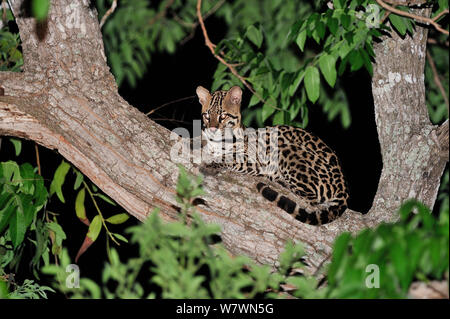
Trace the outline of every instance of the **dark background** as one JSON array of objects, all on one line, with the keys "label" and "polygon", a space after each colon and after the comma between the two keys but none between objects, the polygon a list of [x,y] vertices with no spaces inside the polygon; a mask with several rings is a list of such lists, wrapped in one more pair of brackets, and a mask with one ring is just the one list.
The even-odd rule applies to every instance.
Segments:
[{"label": "dark background", "polygon": [[[349,208],[366,213],[372,204],[381,170],[381,159],[374,117],[370,78],[366,70],[354,73],[347,73],[341,78],[348,98],[352,120],[351,128],[343,129],[338,118],[329,123],[326,115],[317,104],[309,107],[309,124],[306,129],[321,137],[339,156],[347,179],[350,191]],[[145,113],[161,105],[181,98],[192,97],[177,103],[169,104],[151,115],[160,124],[170,129],[180,126],[191,129],[193,119],[200,119],[200,105],[195,95],[195,88],[199,85],[210,88],[213,74],[218,63],[205,45],[201,32],[198,28],[194,38],[179,48],[174,55],[162,54],[154,54],[147,73],[134,89],[124,83],[120,89],[120,93],[129,103]],[[75,214],[74,205],[76,193],[73,189],[75,177],[70,171],[62,188],[67,204],[62,204],[57,197],[53,196],[47,205],[47,209],[58,214],[58,220],[69,237],[63,244],[69,249],[70,258],[74,259],[87,231],[87,227],[78,220]],[[105,246],[106,237],[103,231],[97,240],[78,261],[83,276],[99,278],[104,263],[107,259]],[[19,157],[15,156],[12,144],[4,136],[0,151],[0,161],[14,160],[20,164],[26,162],[36,166],[34,142],[24,140],[22,151]],[[49,187],[55,170],[63,158],[58,153],[39,146],[42,174],[46,181],[46,186]],[[212,41],[217,43],[226,33],[225,23],[219,19],[212,17],[205,22]],[[137,253],[135,247],[123,244],[118,249],[122,260]],[[124,211],[120,207],[102,203],[100,206],[106,217]],[[139,223],[132,217],[123,225],[110,227],[112,231],[122,233],[126,227]],[[91,218],[97,213],[86,195],[86,206],[88,217]],[[30,278],[26,261],[21,267],[18,277]],[[251,96],[247,89],[244,93],[242,108],[246,107]],[[29,254],[34,253],[30,246]],[[31,258],[25,254],[24,259]]]}]

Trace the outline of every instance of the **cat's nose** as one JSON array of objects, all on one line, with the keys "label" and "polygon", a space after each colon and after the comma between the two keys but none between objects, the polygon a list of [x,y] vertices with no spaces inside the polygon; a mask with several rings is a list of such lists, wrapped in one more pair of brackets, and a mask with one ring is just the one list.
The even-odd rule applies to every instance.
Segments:
[{"label": "cat's nose", "polygon": [[217,129],[216,127],[210,127],[209,130],[214,133]]}]

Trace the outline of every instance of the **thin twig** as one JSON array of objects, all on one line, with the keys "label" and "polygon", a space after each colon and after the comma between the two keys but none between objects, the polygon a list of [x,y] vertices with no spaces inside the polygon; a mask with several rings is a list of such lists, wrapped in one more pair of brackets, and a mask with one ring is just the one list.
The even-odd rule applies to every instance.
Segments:
[{"label": "thin twig", "polygon": [[6,24],[7,16],[7,2],[6,0],[2,0],[2,20],[4,24]]},{"label": "thin twig", "polygon": [[161,121],[177,123],[186,124],[193,124],[191,123],[186,121],[173,119],[167,118],[151,118],[152,120],[156,122],[157,121]]},{"label": "thin twig", "polygon": [[187,28],[193,29],[194,28],[197,26],[197,23],[189,22],[185,21],[179,17],[176,13],[173,13],[173,19],[181,25]]},{"label": "thin twig", "polygon": [[157,14],[149,21],[149,25],[153,25],[155,23],[160,19],[166,16],[167,11],[174,2],[174,0],[168,0],[163,10],[161,11]]},{"label": "thin twig", "polygon": [[446,94],[445,90],[439,77],[439,75],[433,59],[429,51],[430,50],[427,50],[426,55],[427,55],[427,59],[429,63],[433,73],[433,78],[435,83],[439,89],[441,94],[443,97],[447,107],[447,114],[449,110],[449,101]]},{"label": "thin twig", "polygon": [[102,18],[100,22],[100,28],[102,28],[102,27],[106,21],[106,20],[115,10],[117,6],[117,0],[114,0],[111,6],[107,11]]},{"label": "thin twig", "polygon": [[95,207],[101,219],[102,223],[105,228],[105,230],[110,238],[114,242],[119,246],[120,246],[120,243],[115,239],[113,235],[109,230],[106,223],[105,219],[94,197],[94,195],[91,191],[87,183],[83,180],[83,182],[82,182],[85,188],[88,192]]},{"label": "thin twig", "polygon": [[220,0],[222,1],[218,1],[203,17],[203,20],[205,20],[210,16],[216,12],[225,2],[225,0]]},{"label": "thin twig", "polygon": [[[258,98],[261,102],[266,103],[266,102],[253,88],[245,79],[245,78],[240,75],[233,66],[233,65],[224,60],[221,56],[215,53],[216,45],[210,41],[203,19],[201,12],[202,0],[197,0],[197,15],[203,34],[205,40],[205,44],[210,50],[214,57],[227,67],[232,73],[235,76]],[[280,110],[280,109],[274,106],[275,109]]]},{"label": "thin twig", "polygon": [[392,5],[397,5],[412,6],[416,6],[425,4],[428,0],[412,0],[405,2],[404,0],[403,2],[398,0],[384,0],[384,2],[389,4]]},{"label": "thin twig", "polygon": [[435,17],[431,20],[436,21],[442,16],[449,13],[449,10],[447,9],[440,12],[440,13],[435,16]]},{"label": "thin twig", "polygon": [[380,24],[383,24],[384,22],[388,17],[391,13],[390,11],[386,11],[380,22]]},{"label": "thin twig", "polygon": [[431,44],[446,45],[444,46],[449,47],[449,42],[448,40],[443,43],[438,42],[436,39],[432,38],[428,38],[427,41],[427,43]]},{"label": "thin twig", "polygon": [[[189,35],[184,38],[179,44],[183,45],[194,37],[196,29],[199,24],[199,22],[198,21],[194,23],[190,23],[183,20],[176,15],[174,15],[174,19],[179,23],[184,26],[192,29],[192,30]],[[220,0],[204,15],[203,16],[203,21],[204,21],[218,10],[225,2],[225,0]]]},{"label": "thin twig", "polygon": [[417,21],[423,22],[424,23],[433,25],[435,29],[444,34],[449,35],[449,31],[448,31],[444,29],[437,23],[436,22],[438,16],[442,16],[444,14],[449,14],[449,9],[445,10],[442,12],[436,17],[432,19],[402,11],[391,6],[381,0],[376,0],[377,3],[386,10],[387,10],[398,15],[411,18]]},{"label": "thin twig", "polygon": [[[199,24],[199,22],[191,23],[189,23],[183,20],[176,16],[174,16],[175,20],[181,24],[192,29],[192,30],[185,38],[181,40],[180,45],[183,45],[189,41],[194,37],[196,30]],[[204,21],[210,16],[218,10],[225,2],[224,0],[221,0],[211,9],[202,17]]]},{"label": "thin twig", "polygon": [[41,177],[42,175],[41,170],[40,159],[38,147],[38,145],[39,144],[35,143],[35,147],[36,159],[38,169],[38,173]]},{"label": "thin twig", "polygon": [[152,114],[154,112],[168,105],[176,103],[182,101],[195,98],[195,96],[187,96],[189,97],[184,97],[176,100],[165,103],[153,109],[147,113],[146,114],[147,116]]}]

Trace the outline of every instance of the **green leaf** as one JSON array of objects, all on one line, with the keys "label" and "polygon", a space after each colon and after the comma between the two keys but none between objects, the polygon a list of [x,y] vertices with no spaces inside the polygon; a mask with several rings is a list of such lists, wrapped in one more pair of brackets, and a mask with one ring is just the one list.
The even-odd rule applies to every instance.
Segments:
[{"label": "green leaf", "polygon": [[56,170],[52,181],[50,187],[50,196],[52,196],[55,192],[62,203],[65,203],[64,197],[62,191],[62,185],[64,184],[65,178],[70,168],[70,166],[67,162],[63,161],[61,163]]},{"label": "green leaf", "polygon": [[129,219],[129,215],[125,213],[121,213],[112,216],[106,219],[106,221],[112,224],[121,224],[128,220]]},{"label": "green leaf", "polygon": [[328,276],[331,284],[335,284],[337,279],[340,279],[336,277],[338,271],[343,268],[342,262],[346,253],[348,249],[351,238],[352,238],[350,233],[343,233],[336,239],[334,245],[333,249],[332,262],[329,269]]},{"label": "green leaf", "polygon": [[305,73],[304,70],[300,70],[297,74],[293,82],[289,88],[289,95],[292,96],[294,95],[298,88],[300,84],[304,78]]},{"label": "green leaf", "polygon": [[33,194],[34,190],[35,179],[34,168],[29,163],[25,163],[20,166],[20,174],[22,178],[21,180],[22,186],[22,190],[27,194]]},{"label": "green leaf", "polygon": [[116,233],[112,233],[114,236],[115,237],[120,240],[126,243],[128,243],[128,241],[123,235]]},{"label": "green leaf", "polygon": [[15,186],[20,184],[22,179],[20,173],[20,169],[17,163],[13,161],[6,161],[8,162],[4,162],[0,163],[3,174],[3,176],[7,182],[10,182],[10,184]]},{"label": "green leaf", "polygon": [[36,175],[35,176],[36,180],[35,181],[35,192],[34,190],[35,206],[38,208],[42,207],[47,200],[48,194],[47,190],[44,184],[44,182],[42,176]]},{"label": "green leaf", "polygon": [[74,190],[77,190],[81,185],[84,179],[84,175],[80,172],[78,170],[74,170],[76,174],[76,179],[74,183]]},{"label": "green leaf", "polygon": [[269,99],[263,106],[262,111],[262,121],[265,122],[275,111],[275,102],[273,99]]},{"label": "green leaf", "polygon": [[319,97],[320,91],[320,76],[319,71],[316,67],[312,66],[309,66],[306,68],[304,81],[305,83],[305,87],[307,94],[308,97],[311,102],[315,103]]},{"label": "green leaf", "polygon": [[341,23],[343,27],[347,30],[349,29],[351,22],[351,17],[347,14],[343,14],[339,17],[341,18]]},{"label": "green leaf", "polygon": [[85,204],[84,205],[85,199],[85,188],[82,188],[78,193],[76,197],[75,204],[75,209],[77,217],[84,223],[84,224],[89,225],[89,220],[88,220],[86,215]]},{"label": "green leaf", "polygon": [[412,277],[409,271],[408,266],[409,261],[405,251],[400,245],[401,244],[396,244],[391,247],[390,253],[390,257],[392,261],[397,275],[400,281],[402,288],[406,291],[411,281]]},{"label": "green leaf", "polygon": [[84,287],[90,294],[90,298],[93,299],[100,299],[101,297],[101,289],[98,284],[94,281],[88,278],[81,278],[80,281],[80,286]]},{"label": "green leaf", "polygon": [[369,55],[365,49],[360,49],[359,51],[362,58],[363,58],[363,62],[366,69],[369,73],[371,76],[373,73],[372,62]]},{"label": "green leaf", "polygon": [[96,215],[93,219],[90,225],[88,230],[87,237],[93,242],[96,240],[100,232],[102,227],[102,223],[101,218],[99,215]]},{"label": "green leaf", "polygon": [[306,40],[307,33],[306,29],[303,29],[298,35],[296,39],[296,42],[302,52],[304,51],[304,47]]},{"label": "green leaf", "polygon": [[49,0],[33,0],[31,6],[32,4],[32,13],[35,18],[39,21],[42,21],[46,19],[49,9],[50,4]]},{"label": "green leaf", "polygon": [[274,115],[272,125],[281,125],[285,124],[284,117],[284,113],[286,113],[282,110],[280,111],[279,111]]},{"label": "green leaf", "polygon": [[286,92],[289,88],[289,87],[292,82],[292,78],[294,74],[295,73],[282,73],[281,80],[281,86],[282,92]]},{"label": "green leaf", "polygon": [[320,69],[328,84],[332,87],[334,87],[336,80],[337,74],[335,64],[336,64],[336,60],[333,56],[329,55],[325,52],[319,59],[319,65]]},{"label": "green leaf", "polygon": [[334,9],[342,9],[345,2],[345,0],[333,0],[333,5]]},{"label": "green leaf", "polygon": [[24,218],[25,227],[28,227],[31,223],[32,222],[35,215],[35,210],[32,201],[33,200],[31,195],[27,194],[22,194],[21,198],[22,200],[21,204],[18,208],[19,213],[23,214]]},{"label": "green leaf", "polygon": [[87,233],[81,246],[75,258],[75,262],[78,262],[79,257],[93,244],[98,237],[99,234],[102,228],[102,221],[100,215],[96,215],[93,219],[89,226],[88,232]]},{"label": "green leaf", "polygon": [[259,49],[261,45],[263,40],[263,36],[261,30],[257,28],[253,25],[251,25],[247,28],[246,35],[250,41],[254,43]]},{"label": "green leaf", "polygon": [[102,194],[98,193],[94,193],[93,195],[98,197],[110,204],[114,206],[116,206],[116,203],[113,201],[108,197]]},{"label": "green leaf", "polygon": [[342,125],[344,128],[348,128],[350,126],[351,122],[351,115],[349,111],[348,106],[342,103],[341,106],[340,111],[341,109],[341,121]]},{"label": "green leaf", "polygon": [[352,49],[350,45],[349,45],[347,41],[342,41],[338,47],[338,52],[339,56],[342,60],[345,59],[348,54]]},{"label": "green leaf", "polygon": [[355,50],[349,54],[349,59],[351,66],[351,71],[356,71],[360,69],[364,64],[364,60],[359,51]]},{"label": "green leaf", "polygon": [[12,203],[15,197],[11,196],[3,209],[0,210],[0,235],[9,223],[10,223],[10,219],[14,212],[15,213],[17,214],[15,207],[15,206],[12,205]]},{"label": "green leaf", "polygon": [[15,138],[11,138],[9,139],[10,141],[13,145],[15,149],[15,155],[18,156],[19,156],[21,152],[22,146],[21,140]]},{"label": "green leaf", "polygon": [[323,38],[325,34],[326,28],[325,30],[325,25],[322,21],[318,21],[316,24],[316,26],[315,31],[316,31],[319,38],[319,39],[323,39]]},{"label": "green leaf", "polygon": [[395,14],[390,14],[389,17],[389,19],[392,25],[399,34],[403,36],[406,34],[407,26],[405,22],[405,18]]},{"label": "green leaf", "polygon": [[301,103],[299,99],[295,99],[292,106],[290,107],[289,112],[290,117],[290,121],[293,121],[295,119],[299,112],[301,107]]},{"label": "green leaf", "polygon": [[58,223],[54,222],[48,222],[50,223],[46,223],[46,227],[53,232],[54,232],[55,236],[56,245],[61,246],[63,239],[64,241],[67,237],[61,226]]},{"label": "green leaf", "polygon": [[252,96],[249,103],[248,107],[251,107],[259,103],[260,102],[259,98],[255,95],[252,95]]},{"label": "green leaf", "polygon": [[9,223],[10,224],[9,229],[10,237],[13,244],[15,250],[21,243],[22,243],[25,235],[27,225],[26,224],[24,213],[19,212],[19,209],[16,213],[11,216]]},{"label": "green leaf", "polygon": [[338,20],[336,18],[330,17],[327,21],[327,25],[330,31],[335,36],[338,29]]}]

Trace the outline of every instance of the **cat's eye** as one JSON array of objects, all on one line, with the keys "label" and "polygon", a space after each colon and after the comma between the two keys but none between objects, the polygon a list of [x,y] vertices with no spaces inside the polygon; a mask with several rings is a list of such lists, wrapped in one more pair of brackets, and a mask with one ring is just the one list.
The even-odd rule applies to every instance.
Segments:
[{"label": "cat's eye", "polygon": [[223,113],[220,115],[220,120],[224,120],[227,116],[227,114]]},{"label": "cat's eye", "polygon": [[209,113],[203,113],[203,116],[205,120],[209,120],[210,116],[209,117]]}]

